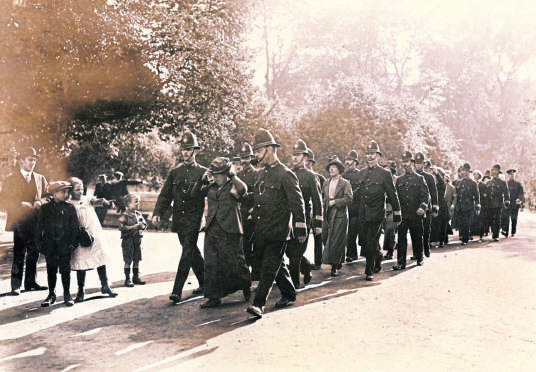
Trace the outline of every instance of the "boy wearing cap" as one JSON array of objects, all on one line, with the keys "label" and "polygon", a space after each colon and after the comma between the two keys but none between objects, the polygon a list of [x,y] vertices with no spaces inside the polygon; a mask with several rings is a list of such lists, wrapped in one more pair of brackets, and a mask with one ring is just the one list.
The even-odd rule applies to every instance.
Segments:
[{"label": "boy wearing cap", "polygon": [[7,218],[6,231],[13,231],[14,248],[11,275],[11,295],[19,295],[23,276],[24,261],[26,260],[26,268],[24,286],[26,291],[41,290],[48,289],[36,283],[37,263],[39,255],[35,242],[35,233],[34,228],[37,215],[37,211],[45,201],[48,185],[46,177],[33,171],[39,156],[33,147],[20,148],[18,156],[20,167],[19,171],[13,173],[4,180],[2,191],[2,203],[7,211]]},{"label": "boy wearing cap", "polygon": [[66,306],[71,306],[74,304],[70,294],[70,275],[71,271],[70,267],[71,253],[78,245],[78,241],[79,223],[75,207],[73,205],[66,202],[69,197],[70,188],[72,187],[70,183],[63,181],[58,181],[50,184],[49,192],[54,197],[50,202],[42,206],[39,213],[37,227],[37,238],[40,250],[46,257],[47,274],[49,290],[49,294],[40,306],[47,307],[55,303],[56,299],[55,291],[58,269],[60,273],[64,292],[64,302]]}]

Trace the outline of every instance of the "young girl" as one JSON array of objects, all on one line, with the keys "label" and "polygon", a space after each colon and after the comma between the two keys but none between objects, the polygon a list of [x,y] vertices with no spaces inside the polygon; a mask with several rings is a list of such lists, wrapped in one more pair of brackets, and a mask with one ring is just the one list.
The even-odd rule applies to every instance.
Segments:
[{"label": "young girl", "polygon": [[[140,197],[136,194],[129,194],[124,197],[126,209],[119,218],[119,230],[121,231],[122,247],[124,263],[125,280],[124,285],[127,287],[133,287],[135,284],[142,285],[147,283],[139,278],[139,263],[142,259],[141,246],[142,230],[146,230],[147,224],[139,210]],[[133,277],[131,282],[130,278],[130,269],[131,263],[133,266]]]},{"label": "young girl", "polygon": [[77,272],[78,292],[74,302],[82,302],[84,299],[84,290],[86,271],[96,267],[101,283],[101,294],[107,294],[111,297],[118,296],[109,288],[105,263],[109,260],[107,253],[108,248],[104,237],[102,228],[95,210],[94,206],[108,207],[112,204],[105,199],[89,198],[83,195],[84,186],[83,181],[75,177],[73,177],[69,180],[73,187],[71,191],[71,199],[68,201],[75,207],[81,228],[84,227],[94,239],[93,244],[89,247],[78,246],[72,254],[71,261],[71,269]]},{"label": "young girl", "polygon": [[46,260],[49,294],[40,306],[47,307],[56,302],[55,288],[57,280],[57,274],[59,269],[63,286],[64,294],[64,302],[66,306],[72,306],[73,302],[70,293],[70,265],[71,253],[74,247],[78,246],[78,240],[79,224],[75,208],[70,204],[65,201],[69,198],[69,191],[71,184],[64,181],[58,181],[50,184],[48,189],[53,198],[50,202],[43,205],[39,212],[37,228],[38,239],[38,243],[40,250],[45,256]]}]

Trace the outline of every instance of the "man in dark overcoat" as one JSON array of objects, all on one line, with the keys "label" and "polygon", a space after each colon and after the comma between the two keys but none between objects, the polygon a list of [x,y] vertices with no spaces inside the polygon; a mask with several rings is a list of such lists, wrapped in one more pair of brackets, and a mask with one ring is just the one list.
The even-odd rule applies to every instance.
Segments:
[{"label": "man in dark overcoat", "polygon": [[370,141],[366,148],[366,153],[367,167],[361,170],[355,197],[359,202],[359,242],[362,247],[361,255],[366,256],[366,268],[365,270],[366,280],[373,281],[373,273],[378,273],[381,269],[381,264],[383,257],[380,250],[379,241],[382,223],[385,218],[385,202],[387,197],[393,209],[393,222],[400,222],[401,218],[400,205],[391,173],[378,165],[378,159],[381,154],[377,141]]},{"label": "man in dark overcoat", "polygon": [[186,131],[182,137],[180,146],[183,157],[183,163],[171,171],[158,197],[153,213],[152,222],[157,225],[169,207],[173,202],[172,226],[171,231],[177,233],[182,247],[182,251],[172,292],[169,298],[172,302],[177,303],[181,301],[183,288],[191,267],[199,283],[199,287],[193,291],[194,295],[203,293],[204,279],[204,260],[197,245],[205,204],[205,198],[199,191],[201,187],[201,179],[207,168],[198,164],[195,158],[200,148],[197,139],[193,133]]},{"label": "man in dark overcoat", "polygon": [[25,291],[42,290],[48,289],[36,283],[37,265],[39,254],[35,242],[35,224],[38,210],[46,200],[48,184],[46,179],[43,175],[33,172],[39,156],[34,148],[26,147],[19,150],[18,157],[20,168],[4,180],[2,191],[2,203],[7,211],[6,231],[13,231],[14,252],[11,273],[11,295],[19,295],[23,276],[24,262],[26,258],[26,269],[24,281]]},{"label": "man in dark overcoat", "polygon": [[425,160],[424,156],[421,152],[415,153],[415,167],[416,173],[424,177],[430,194],[430,199],[428,203],[427,212],[423,220],[423,226],[424,230],[423,237],[423,243],[424,255],[429,258],[430,254],[430,239],[432,219],[438,217],[439,206],[437,189],[436,185],[436,181],[433,175],[424,170]]}]

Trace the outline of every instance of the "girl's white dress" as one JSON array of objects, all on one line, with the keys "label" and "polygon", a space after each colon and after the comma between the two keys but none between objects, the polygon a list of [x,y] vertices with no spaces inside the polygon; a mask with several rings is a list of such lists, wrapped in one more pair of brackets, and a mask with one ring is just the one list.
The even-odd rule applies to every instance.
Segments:
[{"label": "girl's white dress", "polygon": [[76,209],[80,225],[86,228],[89,233],[94,237],[94,242],[91,247],[77,247],[72,254],[71,259],[71,270],[86,270],[95,268],[109,263],[109,257],[107,253],[108,248],[104,236],[103,231],[94,208],[90,203],[91,199],[86,196],[82,196],[80,200],[69,199],[69,201]]}]

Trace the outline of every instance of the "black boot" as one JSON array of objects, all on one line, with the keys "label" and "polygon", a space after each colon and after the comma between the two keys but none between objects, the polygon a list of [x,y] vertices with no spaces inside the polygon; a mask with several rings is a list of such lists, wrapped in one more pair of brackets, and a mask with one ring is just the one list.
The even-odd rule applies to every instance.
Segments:
[{"label": "black boot", "polygon": [[84,301],[84,295],[85,297],[84,290],[86,272],[78,269],[77,274],[77,278],[78,290],[77,295],[74,301],[75,303],[79,303]]},{"label": "black boot", "polygon": [[113,292],[108,285],[108,283],[106,282],[102,282],[101,285],[101,293],[104,294],[108,294],[110,298],[111,297],[113,298],[117,296],[117,293]]},{"label": "black boot", "polygon": [[132,282],[137,285],[145,285],[146,283],[146,282],[140,279],[139,274],[139,269],[137,268],[133,268],[133,277]]},{"label": "black boot", "polygon": [[125,278],[124,286],[127,287],[133,287],[134,285],[130,279],[130,268],[124,268]]},{"label": "black boot", "polygon": [[64,302],[65,306],[70,307],[74,305],[74,303],[70,293],[70,272],[68,273],[62,273],[61,276],[64,293]]}]

